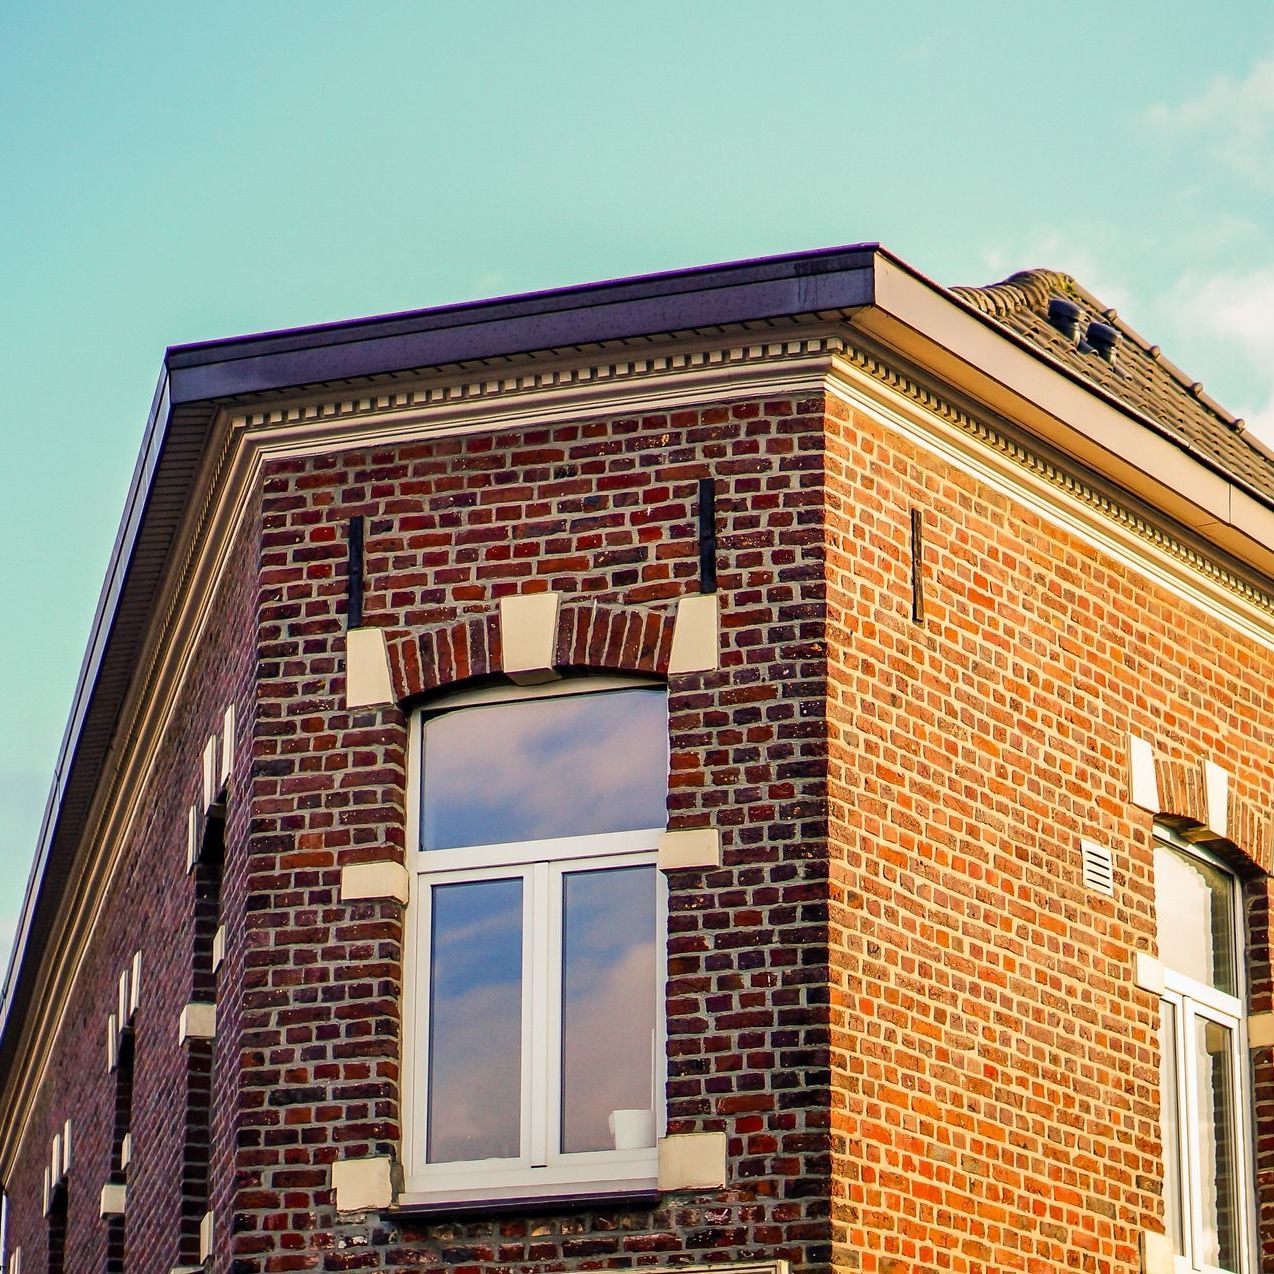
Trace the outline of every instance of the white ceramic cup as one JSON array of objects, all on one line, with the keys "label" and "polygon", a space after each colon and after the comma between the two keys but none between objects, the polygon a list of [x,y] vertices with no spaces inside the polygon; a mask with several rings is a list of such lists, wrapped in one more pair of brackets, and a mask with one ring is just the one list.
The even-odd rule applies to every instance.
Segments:
[{"label": "white ceramic cup", "polygon": [[654,1112],[650,1109],[618,1109],[610,1113],[608,1122],[615,1150],[628,1150],[652,1147],[655,1143]]}]

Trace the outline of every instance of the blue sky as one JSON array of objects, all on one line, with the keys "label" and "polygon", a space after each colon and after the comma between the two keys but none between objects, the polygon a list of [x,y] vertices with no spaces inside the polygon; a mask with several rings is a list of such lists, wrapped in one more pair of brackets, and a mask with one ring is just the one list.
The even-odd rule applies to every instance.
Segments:
[{"label": "blue sky", "polygon": [[0,508],[0,575],[8,616],[0,636],[0,949],[16,912],[89,625],[165,344],[853,240],[880,240],[941,282],[977,284],[1035,264],[1070,270],[1229,406],[1274,436],[1274,4],[1077,1],[1067,4],[711,0],[695,4],[293,2],[38,4],[0,0],[0,417],[9,478]]}]

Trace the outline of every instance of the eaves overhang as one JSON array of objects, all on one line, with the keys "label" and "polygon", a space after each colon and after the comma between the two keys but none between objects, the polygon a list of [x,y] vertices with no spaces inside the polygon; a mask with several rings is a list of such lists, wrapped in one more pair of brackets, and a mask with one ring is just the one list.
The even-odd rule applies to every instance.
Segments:
[{"label": "eaves overhang", "polygon": [[1274,501],[1225,473],[1161,423],[1137,413],[876,244],[862,244],[170,348],[167,352],[91,631],[53,779],[0,1004],[0,1105],[11,1082],[28,1012],[40,991],[47,944],[55,931],[99,785],[113,764],[117,729],[156,603],[168,577],[219,411],[223,405],[453,366],[814,316],[843,320],[925,372],[1046,437],[1274,578]]}]

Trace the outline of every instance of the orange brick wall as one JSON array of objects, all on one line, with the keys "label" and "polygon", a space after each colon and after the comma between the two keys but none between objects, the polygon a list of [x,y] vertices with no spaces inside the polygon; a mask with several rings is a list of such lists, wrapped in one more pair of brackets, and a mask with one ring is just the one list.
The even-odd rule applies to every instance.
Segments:
[{"label": "orange brick wall", "polygon": [[[1150,816],[1127,803],[1126,734],[1132,730],[1193,767],[1205,756],[1227,766],[1242,797],[1267,810],[1274,791],[1274,657],[1263,649],[1028,510],[841,404],[829,403],[827,427],[834,1256],[840,1268],[867,1271],[1136,1270],[1138,1231],[1161,1228],[1156,999],[1133,985],[1134,951],[1155,952]],[[1113,899],[1080,885],[1080,834],[1113,848],[1117,880]],[[910,508],[925,511],[926,623],[911,621]],[[1254,937],[1262,938],[1267,907],[1263,882],[1250,886]],[[1256,1007],[1269,1007],[1269,967],[1253,965]],[[1257,1076],[1258,1100],[1269,1091],[1267,1053]]]}]

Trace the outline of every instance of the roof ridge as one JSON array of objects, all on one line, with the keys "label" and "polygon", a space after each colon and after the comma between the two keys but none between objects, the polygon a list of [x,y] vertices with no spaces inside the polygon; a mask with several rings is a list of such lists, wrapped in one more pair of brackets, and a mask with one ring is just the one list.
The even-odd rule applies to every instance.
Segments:
[{"label": "roof ridge", "polygon": [[1036,310],[1045,318],[1050,298],[1061,295],[1077,301],[1102,321],[1113,327],[1132,345],[1159,365],[1180,387],[1264,457],[1269,457],[1270,450],[1245,433],[1247,421],[1232,414],[1203,390],[1203,385],[1163,356],[1160,346],[1150,342],[1120,316],[1115,308],[1107,306],[1067,273],[1045,268],[1034,268],[1016,272],[1004,280],[982,286],[957,286],[947,290],[994,319],[1006,319],[1026,308]]},{"label": "roof ridge", "polygon": [[1065,273],[1044,268],[1036,268],[1019,271],[999,282],[978,286],[959,286],[948,289],[984,313],[997,317],[1006,317],[1023,309],[1033,307],[1046,308],[1049,298],[1060,293],[1084,293],[1072,276]]}]

